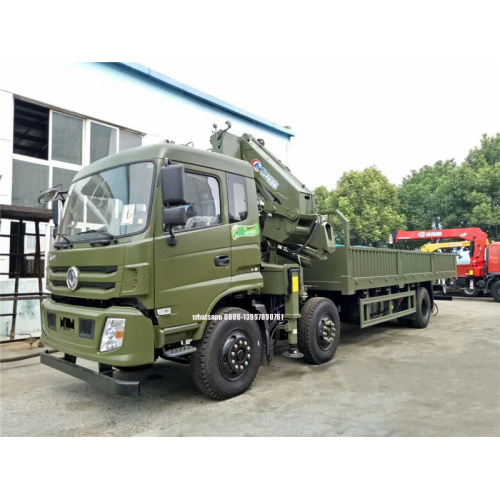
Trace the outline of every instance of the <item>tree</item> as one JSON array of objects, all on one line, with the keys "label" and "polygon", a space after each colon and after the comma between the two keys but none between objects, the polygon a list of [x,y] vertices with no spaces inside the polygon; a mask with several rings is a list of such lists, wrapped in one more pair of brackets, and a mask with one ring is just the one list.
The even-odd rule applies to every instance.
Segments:
[{"label": "tree", "polygon": [[333,209],[332,191],[330,191],[324,186],[320,186],[314,190],[314,194],[316,202],[316,207],[317,211],[328,211]]},{"label": "tree", "polygon": [[446,207],[449,202],[447,195],[453,196],[453,193],[445,193],[445,199],[441,201],[437,193],[445,178],[449,177],[456,167],[455,161],[448,160],[444,162],[440,161],[432,166],[427,165],[423,167],[418,171],[414,171],[403,180],[400,192],[401,208],[406,217],[409,230],[430,229],[441,227],[442,219],[445,214],[443,214],[443,206]]},{"label": "tree", "polygon": [[433,166],[425,166],[404,179],[400,192],[401,205],[411,230],[479,226],[493,238],[498,239],[500,230],[500,133],[493,137],[483,135],[480,147],[472,149],[463,163],[458,166],[454,161],[438,162]]},{"label": "tree", "polygon": [[473,188],[468,198],[470,209],[469,219],[471,224],[479,226],[492,237],[497,240],[499,239],[500,229],[500,133],[493,137],[489,137],[485,134],[482,138],[480,148],[475,148],[469,152],[464,164],[473,172]]},{"label": "tree", "polygon": [[[391,184],[385,176],[376,168],[372,166],[361,171],[351,171],[344,173],[331,197],[332,203],[332,208],[340,210],[350,223],[351,231],[351,244],[370,246],[387,246],[389,235],[393,229],[405,229],[405,218],[401,212],[397,186]],[[338,218],[330,218],[335,232],[340,232],[341,224]]]}]

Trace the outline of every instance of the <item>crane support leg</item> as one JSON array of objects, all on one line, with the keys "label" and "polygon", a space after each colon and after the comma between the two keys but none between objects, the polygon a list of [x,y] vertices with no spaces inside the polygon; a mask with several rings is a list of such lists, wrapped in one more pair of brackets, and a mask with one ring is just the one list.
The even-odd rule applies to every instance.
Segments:
[{"label": "crane support leg", "polygon": [[289,285],[288,294],[285,299],[285,310],[284,317],[287,321],[284,328],[288,335],[289,350],[283,354],[288,357],[297,358],[303,357],[298,348],[298,320],[300,317],[300,269],[295,267],[288,270]]}]

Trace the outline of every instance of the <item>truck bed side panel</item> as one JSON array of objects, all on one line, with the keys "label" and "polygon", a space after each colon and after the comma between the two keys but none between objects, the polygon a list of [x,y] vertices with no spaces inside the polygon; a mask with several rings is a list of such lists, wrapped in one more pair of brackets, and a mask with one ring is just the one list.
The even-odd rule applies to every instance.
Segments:
[{"label": "truck bed side panel", "polygon": [[325,261],[312,261],[311,266],[304,269],[304,280],[306,285],[312,286],[314,290],[339,291],[345,295],[350,295],[361,289],[385,287],[427,281],[433,281],[443,278],[456,277],[456,259],[455,255],[361,247],[337,247],[336,251]]}]

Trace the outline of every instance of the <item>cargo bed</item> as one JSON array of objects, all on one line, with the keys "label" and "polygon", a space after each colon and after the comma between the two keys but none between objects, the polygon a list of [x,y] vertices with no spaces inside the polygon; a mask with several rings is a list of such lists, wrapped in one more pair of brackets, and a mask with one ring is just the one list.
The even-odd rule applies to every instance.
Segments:
[{"label": "cargo bed", "polygon": [[398,285],[402,286],[413,283],[435,281],[439,279],[453,278],[457,276],[456,255],[363,247],[339,246],[329,258],[323,261],[315,260],[311,262],[311,267],[304,267],[304,283],[315,290],[322,291],[337,291],[345,295],[351,295],[359,290],[393,286]]}]

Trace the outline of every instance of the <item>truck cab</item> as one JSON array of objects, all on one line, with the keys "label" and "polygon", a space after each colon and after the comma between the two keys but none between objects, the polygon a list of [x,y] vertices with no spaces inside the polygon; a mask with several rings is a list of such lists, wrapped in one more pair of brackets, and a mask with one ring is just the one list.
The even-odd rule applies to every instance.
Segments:
[{"label": "truck cab", "polygon": [[[53,296],[42,304],[42,339],[44,344],[65,353],[67,361],[82,357],[106,367],[138,366],[153,363],[166,346],[182,347],[184,341],[201,339],[207,313],[226,296],[262,288],[259,217],[252,169],[248,163],[230,157],[170,144],[160,144],[127,151],[98,161],[77,174],[68,193],[57,235],[48,257],[47,287]],[[186,218],[172,227],[164,225],[161,171],[167,165],[183,165],[184,199],[179,206]]]}]

